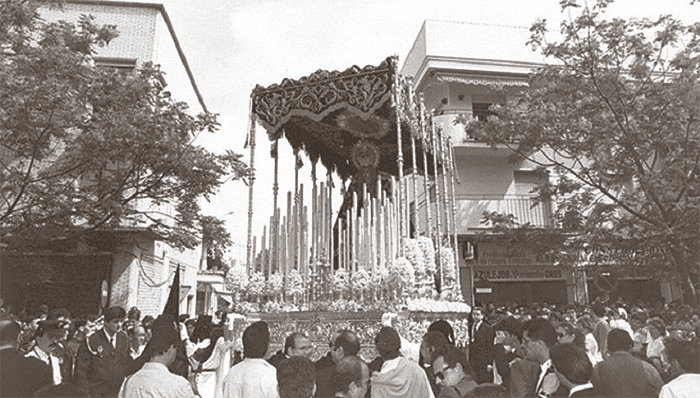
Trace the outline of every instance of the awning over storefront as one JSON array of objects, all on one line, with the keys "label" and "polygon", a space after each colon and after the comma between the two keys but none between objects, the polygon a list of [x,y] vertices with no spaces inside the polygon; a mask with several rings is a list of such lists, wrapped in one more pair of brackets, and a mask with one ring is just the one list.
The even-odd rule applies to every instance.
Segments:
[{"label": "awning over storefront", "polygon": [[459,83],[472,85],[495,86],[528,86],[528,77],[502,76],[490,76],[470,74],[440,72],[435,75],[438,82],[449,83]]}]

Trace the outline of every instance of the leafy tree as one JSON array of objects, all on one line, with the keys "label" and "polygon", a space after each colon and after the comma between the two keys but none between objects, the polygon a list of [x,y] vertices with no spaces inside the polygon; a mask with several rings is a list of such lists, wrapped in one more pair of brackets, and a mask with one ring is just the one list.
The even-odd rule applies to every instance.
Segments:
[{"label": "leafy tree", "polygon": [[[206,112],[192,116],[186,103],[176,101],[164,85],[164,71],[150,63],[129,72],[95,66],[93,58],[95,45],[108,45],[118,34],[116,26],[97,26],[91,16],[82,16],[77,24],[43,21],[39,16],[40,7],[61,7],[61,1],[31,0],[10,0],[0,2],[0,179],[0,241],[16,250],[59,236],[76,238],[94,230],[108,230],[125,226],[147,228],[161,235],[169,243],[179,248],[195,246],[198,242],[201,218],[199,201],[215,194],[226,176],[234,180],[246,177],[248,170],[238,154],[227,151],[219,156],[193,143],[201,132],[214,133],[218,128],[217,115]],[[211,225],[210,219],[204,219],[203,225]]]},{"label": "leafy tree", "polygon": [[200,223],[202,230],[202,253],[206,260],[208,269],[218,269],[229,268],[225,264],[223,258],[232,242],[230,233],[226,230],[224,221],[212,216],[204,216],[200,219]]},{"label": "leafy tree", "polygon": [[599,0],[590,6],[580,7],[574,0],[561,2],[563,9],[573,16],[561,23],[559,41],[550,42],[545,20],[532,25],[530,45],[537,47],[551,61],[531,75],[530,88],[517,103],[491,107],[494,114],[486,122],[470,121],[466,128],[468,133],[494,145],[508,145],[518,157],[528,159],[551,171],[551,179],[537,188],[540,199],[559,198],[557,215],[560,229],[571,236],[570,249],[603,250],[613,257],[618,268],[630,268],[677,277],[686,292],[686,301],[697,306],[698,269],[700,265],[700,86],[700,22],[687,26],[667,14],[654,19],[605,19],[605,11],[611,0]]}]

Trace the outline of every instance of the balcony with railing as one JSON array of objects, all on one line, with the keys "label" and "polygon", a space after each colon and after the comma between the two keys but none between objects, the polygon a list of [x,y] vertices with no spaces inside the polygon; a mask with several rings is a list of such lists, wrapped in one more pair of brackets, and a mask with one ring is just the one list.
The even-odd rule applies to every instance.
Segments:
[{"label": "balcony with railing", "polygon": [[[466,132],[464,124],[460,123],[455,124],[455,120],[460,117],[472,118],[474,115],[471,110],[456,110],[448,110],[440,111],[434,118],[437,126],[442,129],[442,133],[445,138],[450,137],[452,144],[457,148],[472,148],[481,149],[485,148],[491,150],[491,145],[477,140]],[[492,156],[507,153],[499,151],[499,154],[491,153]]]},{"label": "balcony with railing", "polygon": [[486,224],[481,224],[482,216],[484,212],[495,212],[503,214],[511,214],[515,217],[515,221],[522,225],[528,223],[535,227],[548,227],[553,226],[553,214],[551,202],[542,202],[535,204],[531,195],[472,195],[462,194],[455,197],[457,205],[457,219],[458,233],[468,233],[469,229],[480,228],[485,228]]}]

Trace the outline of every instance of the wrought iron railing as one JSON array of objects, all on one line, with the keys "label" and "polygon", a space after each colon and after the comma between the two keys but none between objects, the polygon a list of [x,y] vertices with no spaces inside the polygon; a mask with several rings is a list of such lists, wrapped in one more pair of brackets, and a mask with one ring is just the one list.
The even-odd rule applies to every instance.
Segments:
[{"label": "wrought iron railing", "polygon": [[531,195],[475,195],[457,194],[456,198],[458,205],[458,213],[462,218],[459,223],[464,227],[472,228],[479,227],[484,228],[485,224],[480,224],[483,212],[495,212],[505,214],[512,214],[520,225],[528,223],[536,227],[545,227],[554,226],[552,204],[548,201],[536,203]]}]

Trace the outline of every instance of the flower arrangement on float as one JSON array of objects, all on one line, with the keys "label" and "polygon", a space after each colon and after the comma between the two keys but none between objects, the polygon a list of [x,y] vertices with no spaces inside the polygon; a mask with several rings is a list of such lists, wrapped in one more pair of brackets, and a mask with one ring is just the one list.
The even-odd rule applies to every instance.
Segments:
[{"label": "flower arrangement on float", "polygon": [[301,269],[289,270],[286,279],[280,271],[264,276],[259,270],[246,277],[244,266],[233,266],[226,277],[229,288],[235,292],[241,292],[240,299],[234,300],[234,311],[243,313],[260,312],[321,311],[363,312],[392,311],[405,307],[412,311],[431,312],[466,312],[469,307],[464,303],[460,292],[454,253],[451,247],[440,248],[441,293],[437,293],[435,280],[436,268],[436,254],[431,240],[426,237],[402,240],[402,256],[387,264],[376,264],[373,270],[356,262],[348,269],[334,269],[325,255],[313,260],[315,264],[310,264],[305,278]]}]

